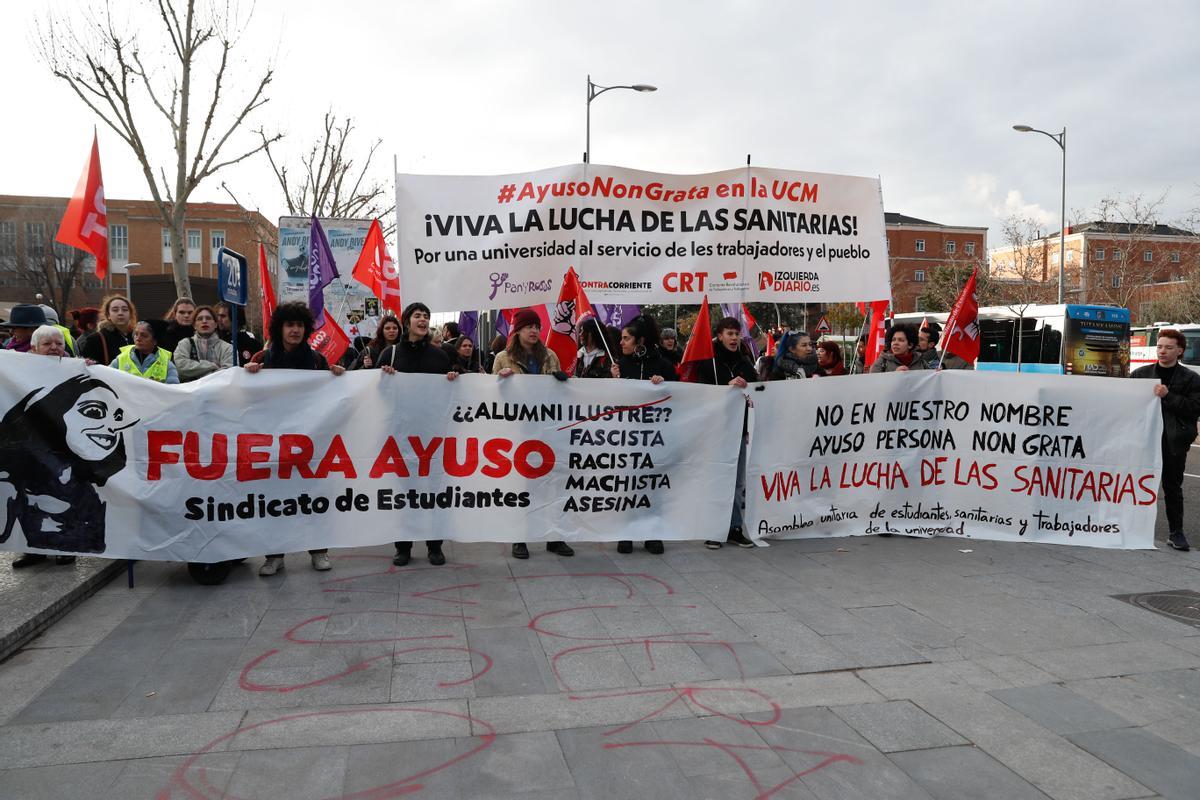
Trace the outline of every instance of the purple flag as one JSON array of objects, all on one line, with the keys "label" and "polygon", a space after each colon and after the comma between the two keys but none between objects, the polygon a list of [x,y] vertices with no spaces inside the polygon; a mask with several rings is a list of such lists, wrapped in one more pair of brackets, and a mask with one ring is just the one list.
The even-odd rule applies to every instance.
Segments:
[{"label": "purple flag", "polygon": [[507,339],[510,333],[511,326],[508,318],[502,309],[497,316],[497,320],[495,329],[496,333]]},{"label": "purple flag", "polygon": [[606,304],[593,304],[597,318],[602,324],[619,328],[640,314],[640,307],[636,305]]},{"label": "purple flag", "polygon": [[460,334],[468,338],[477,346],[476,335],[478,327],[478,311],[462,311],[459,316],[458,323]]},{"label": "purple flag", "polygon": [[754,358],[758,358],[758,348],[756,342],[751,334],[751,327],[744,313],[741,303],[722,303],[721,306],[722,315],[736,319],[741,323],[743,338]]},{"label": "purple flag", "polygon": [[324,290],[332,281],[333,277],[340,277],[325,233],[315,215],[311,218],[310,238],[308,256],[309,307],[313,314],[316,328],[320,328],[324,323]]}]

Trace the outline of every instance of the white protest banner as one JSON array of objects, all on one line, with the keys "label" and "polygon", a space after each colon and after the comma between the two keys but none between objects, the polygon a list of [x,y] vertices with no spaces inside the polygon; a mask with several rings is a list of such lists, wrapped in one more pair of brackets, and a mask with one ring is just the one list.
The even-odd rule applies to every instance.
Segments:
[{"label": "white protest banner", "polygon": [[747,466],[747,531],[759,537],[808,538],[888,533],[1068,544],[1130,549],[1152,548],[1160,474],[1161,411],[1151,382],[1105,378],[1028,375],[1013,376],[964,371],[910,372],[770,383],[754,397],[754,428]]},{"label": "white protest banner", "polygon": [[467,374],[452,382],[440,376],[352,372],[344,375],[296,370],[225,370],[190,384],[167,386],[75,360],[1,352],[0,362],[0,501],[5,520],[0,549],[97,553],[108,557],[210,562],[267,553],[376,544],[398,540],[515,541],[724,538],[733,497],[738,430],[722,422],[741,414],[742,393],[692,385],[618,380],[558,381],[548,376],[497,377]]},{"label": "white protest banner", "polygon": [[498,176],[397,175],[398,262],[404,296],[419,297],[433,308],[507,308],[556,302],[560,279],[573,265],[592,303],[699,303],[706,293],[711,302],[761,301],[834,303],[891,297],[880,184],[877,179],[751,167],[701,175],[669,175],[601,165],[575,164],[532,172]]}]

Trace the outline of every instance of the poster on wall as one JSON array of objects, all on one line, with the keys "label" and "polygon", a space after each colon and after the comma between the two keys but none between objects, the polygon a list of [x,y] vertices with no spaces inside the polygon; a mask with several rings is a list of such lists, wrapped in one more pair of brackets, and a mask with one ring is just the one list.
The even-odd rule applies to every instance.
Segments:
[{"label": "poster on wall", "polygon": [[[341,277],[333,281],[325,290],[325,306],[327,313],[331,313],[352,341],[358,336],[373,337],[379,315],[368,313],[368,301],[374,298],[365,286],[351,279],[350,273],[361,252],[372,221],[368,219],[344,219],[318,218],[326,235]],[[277,269],[275,278],[279,302],[308,301],[308,253],[311,224],[310,217],[279,217],[279,241]]]},{"label": "poster on wall", "polygon": [[555,302],[563,274],[573,266],[591,302],[604,304],[699,303],[706,294],[712,302],[764,301],[785,303],[848,302],[891,297],[880,183],[879,179],[752,167],[698,175],[663,174],[603,165],[576,164],[530,172],[496,176],[397,175],[398,262],[405,295],[420,297],[433,308],[507,308]]}]

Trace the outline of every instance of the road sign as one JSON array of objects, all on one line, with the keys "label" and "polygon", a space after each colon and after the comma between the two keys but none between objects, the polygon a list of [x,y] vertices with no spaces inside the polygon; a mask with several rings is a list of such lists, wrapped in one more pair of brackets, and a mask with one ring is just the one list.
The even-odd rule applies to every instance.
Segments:
[{"label": "road sign", "polygon": [[247,302],[248,278],[248,265],[246,257],[223,246],[218,252],[218,263],[219,293],[224,301],[240,306],[245,306]]},{"label": "road sign", "polygon": [[819,320],[815,328],[815,332],[818,336],[830,334],[832,329],[825,315],[822,315]]}]

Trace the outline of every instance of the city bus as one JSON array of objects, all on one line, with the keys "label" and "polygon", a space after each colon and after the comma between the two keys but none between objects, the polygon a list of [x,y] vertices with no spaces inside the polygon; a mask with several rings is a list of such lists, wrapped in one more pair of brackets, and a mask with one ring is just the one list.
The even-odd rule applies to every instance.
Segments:
[{"label": "city bus", "polygon": [[[1130,369],[1130,313],[1128,309],[1114,306],[1069,304],[1063,305],[1031,305],[1024,306],[994,306],[979,308],[981,339],[980,355],[974,367],[980,371],[1020,372],[1051,374],[1073,374],[1127,377]],[[925,318],[939,323],[944,330],[947,313],[914,312],[896,315],[895,321],[918,327]],[[1200,326],[1197,327],[1198,346],[1200,346]]]}]

